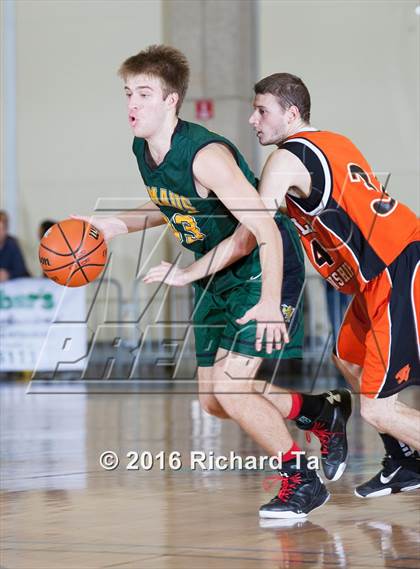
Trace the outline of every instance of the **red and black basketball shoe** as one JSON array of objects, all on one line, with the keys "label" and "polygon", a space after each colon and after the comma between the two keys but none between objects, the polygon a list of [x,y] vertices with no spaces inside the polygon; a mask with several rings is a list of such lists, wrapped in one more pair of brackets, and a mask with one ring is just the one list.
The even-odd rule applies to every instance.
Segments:
[{"label": "red and black basketball shoe", "polygon": [[346,467],[347,462],[348,446],[346,428],[352,409],[351,395],[349,390],[345,389],[338,389],[321,394],[324,399],[324,403],[321,411],[317,418],[312,420],[302,416],[296,420],[296,424],[299,428],[312,434],[318,438],[321,444],[321,462],[325,476],[329,481],[336,481],[341,477]]},{"label": "red and black basketball shoe", "polygon": [[326,503],[331,496],[315,470],[309,470],[306,465],[305,460],[303,458],[299,469],[295,460],[289,461],[284,464],[279,472],[266,478],[264,482],[264,488],[268,490],[277,482],[281,482],[281,488],[271,501],[261,507],[258,515],[262,518],[305,518],[310,512]]}]

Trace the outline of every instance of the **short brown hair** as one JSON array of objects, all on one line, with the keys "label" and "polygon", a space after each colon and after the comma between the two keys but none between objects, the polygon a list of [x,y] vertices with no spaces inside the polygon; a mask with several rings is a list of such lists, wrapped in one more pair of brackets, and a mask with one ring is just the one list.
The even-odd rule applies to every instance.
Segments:
[{"label": "short brown hair", "polygon": [[162,81],[162,88],[165,99],[171,93],[176,92],[179,98],[176,109],[178,114],[188,87],[190,71],[188,61],[184,54],[177,49],[170,46],[162,45],[152,45],[124,61],[118,72],[122,78],[132,75],[145,74],[157,77]]},{"label": "short brown hair", "polygon": [[276,97],[281,107],[286,110],[292,106],[296,106],[299,110],[301,117],[305,122],[309,123],[310,119],[310,111],[311,103],[309,91],[301,79],[294,75],[287,73],[277,73],[264,78],[256,83],[254,87],[255,94],[264,94],[269,93]]}]

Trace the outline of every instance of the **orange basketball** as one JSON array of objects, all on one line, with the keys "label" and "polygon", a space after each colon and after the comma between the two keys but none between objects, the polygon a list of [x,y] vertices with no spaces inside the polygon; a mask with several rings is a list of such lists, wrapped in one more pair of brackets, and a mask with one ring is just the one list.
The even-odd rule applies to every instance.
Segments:
[{"label": "orange basketball", "polygon": [[54,225],[44,234],[39,247],[39,259],[44,275],[61,285],[72,287],[83,286],[97,278],[101,273],[106,263],[107,255],[107,247],[102,233],[94,226],[84,221],[76,219],[67,219]]}]

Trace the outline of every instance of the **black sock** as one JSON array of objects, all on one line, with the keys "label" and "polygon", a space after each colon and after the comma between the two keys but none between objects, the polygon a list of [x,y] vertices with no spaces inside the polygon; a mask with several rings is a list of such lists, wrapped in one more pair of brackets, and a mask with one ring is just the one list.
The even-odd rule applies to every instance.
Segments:
[{"label": "black sock", "polygon": [[405,443],[396,439],[390,435],[381,433],[379,434],[382,440],[385,448],[386,454],[390,456],[394,459],[398,461],[406,460],[415,459],[419,458],[419,454],[416,450],[411,448]]},{"label": "black sock", "polygon": [[296,421],[301,420],[304,418],[310,419],[312,421],[316,419],[320,414],[324,405],[325,401],[325,397],[321,395],[312,395],[302,394],[302,405],[298,415],[295,419]]}]

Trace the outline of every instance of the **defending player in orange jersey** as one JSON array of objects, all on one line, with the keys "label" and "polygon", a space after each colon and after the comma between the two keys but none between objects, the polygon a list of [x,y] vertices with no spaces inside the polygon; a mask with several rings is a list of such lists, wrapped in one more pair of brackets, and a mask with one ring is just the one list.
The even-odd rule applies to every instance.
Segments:
[{"label": "defending player in orange jersey", "polygon": [[[384,443],[386,454],[381,471],[368,482],[355,489],[359,497],[379,496],[419,488],[420,413],[397,400],[397,393],[409,386],[420,384],[419,344],[420,303],[420,231],[418,218],[410,209],[387,194],[364,157],[350,140],[339,134],[319,130],[310,126],[310,95],[304,83],[297,77],[287,73],[278,73],[261,80],[255,86],[254,110],[249,121],[255,130],[260,144],[278,146],[265,163],[259,188],[261,196],[269,208],[276,210],[285,198],[288,212],[296,227],[309,258],[316,270],[339,291],[355,295],[343,321],[333,356],[334,362],[361,398],[361,413],[365,420],[376,428]],[[247,229],[242,227],[218,246],[218,255],[205,257],[183,271],[171,272],[172,285],[178,279],[195,280],[207,272],[216,272],[251,251],[256,241]],[[288,417],[301,421],[300,396],[295,395],[294,412]],[[272,397],[271,401],[278,406],[281,398]]]}]

